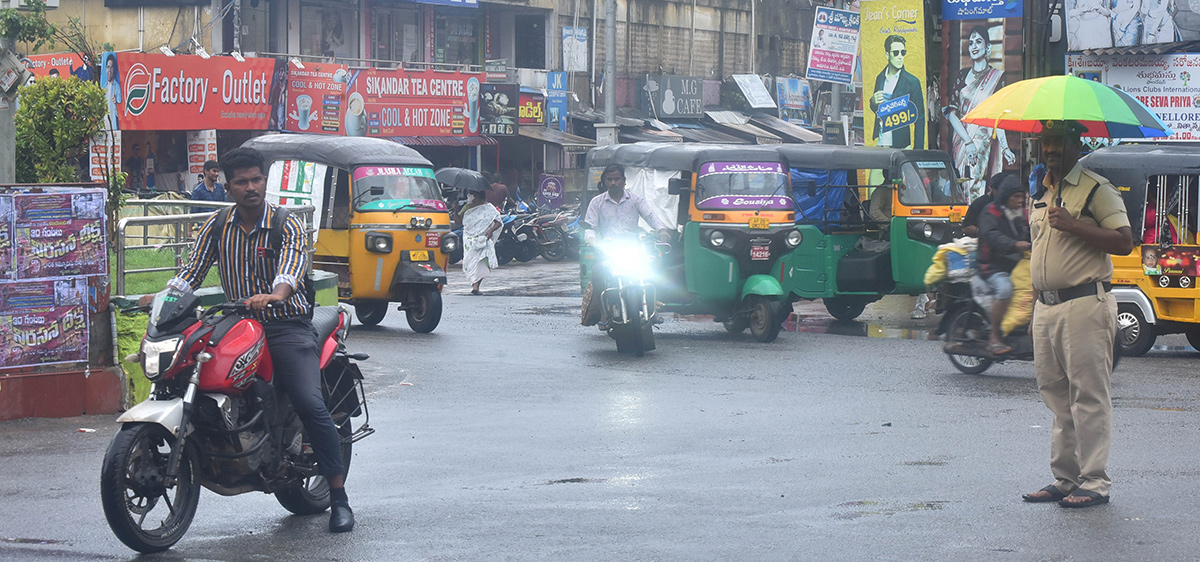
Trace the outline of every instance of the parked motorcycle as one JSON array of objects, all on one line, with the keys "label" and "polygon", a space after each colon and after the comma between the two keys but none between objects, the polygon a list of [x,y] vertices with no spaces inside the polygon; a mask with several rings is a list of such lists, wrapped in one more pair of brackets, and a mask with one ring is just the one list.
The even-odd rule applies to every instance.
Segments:
[{"label": "parked motorcycle", "polygon": [[655,349],[653,326],[662,320],[657,315],[656,287],[648,281],[657,258],[670,249],[670,244],[655,243],[651,252],[647,243],[635,240],[609,240],[597,245],[604,260],[601,266],[608,269],[607,286],[598,297],[608,323],[604,331],[616,341],[618,353],[628,353],[640,358],[647,351]]},{"label": "parked motorcycle", "polygon": [[[118,417],[121,426],[106,451],[101,474],[101,499],[109,527],[124,544],[142,553],[165,551],[183,538],[197,510],[201,486],[225,496],[257,491],[272,493],[284,508],[298,515],[317,514],[331,506],[327,480],[319,474],[310,442],[288,396],[272,384],[273,368],[262,325],[251,317],[243,302],[218,304],[198,312],[199,297],[189,291],[170,289],[157,294],[150,309],[150,322],[139,353],[126,359],[139,362],[153,385],[149,398]],[[354,362],[367,359],[365,354],[348,354],[345,347],[350,314],[339,307],[317,307],[312,320],[320,341],[320,364],[327,405],[341,437],[342,455],[348,473],[353,443],[373,433],[366,419],[355,429],[351,418],[367,415],[361,372]]]},{"label": "parked motorcycle", "polygon": [[539,227],[539,242],[541,246],[541,255],[547,262],[560,262],[568,256],[568,244],[567,225],[576,218],[572,210],[562,210],[557,212],[540,216],[536,221]]},{"label": "parked motorcycle", "polygon": [[[1009,352],[998,355],[991,353],[988,348],[992,326],[989,309],[977,301],[969,282],[944,283],[939,288],[936,305],[936,312],[943,315],[936,331],[936,335],[944,335],[943,351],[958,370],[965,374],[982,374],[993,364],[1011,361],[1032,361],[1034,356],[1030,325],[1020,326],[1002,338],[1003,343],[1013,349]],[[1119,364],[1121,333],[1114,340],[1113,367]]]}]

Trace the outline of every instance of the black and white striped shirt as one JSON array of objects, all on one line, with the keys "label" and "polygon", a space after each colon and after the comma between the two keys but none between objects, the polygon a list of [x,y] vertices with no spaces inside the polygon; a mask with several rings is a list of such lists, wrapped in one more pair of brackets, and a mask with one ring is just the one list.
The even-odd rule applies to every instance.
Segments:
[{"label": "black and white striped shirt", "polygon": [[248,298],[257,294],[271,293],[276,285],[285,283],[293,287],[293,294],[279,305],[254,314],[259,321],[278,320],[309,315],[311,306],[300,289],[300,283],[308,270],[309,258],[305,250],[305,230],[302,221],[295,215],[289,215],[283,224],[281,244],[277,256],[269,246],[269,239],[271,219],[279,208],[268,203],[258,224],[249,233],[244,230],[236,210],[230,212],[224,224],[217,224],[220,212],[214,213],[201,227],[187,263],[168,284],[181,290],[198,290],[215,260],[224,292],[229,301]]}]

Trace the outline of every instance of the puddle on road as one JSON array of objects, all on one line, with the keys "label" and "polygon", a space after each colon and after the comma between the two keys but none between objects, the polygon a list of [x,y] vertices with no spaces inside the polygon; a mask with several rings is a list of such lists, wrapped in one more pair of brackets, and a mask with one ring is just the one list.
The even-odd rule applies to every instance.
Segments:
[{"label": "puddle on road", "polygon": [[[818,315],[804,315],[793,313],[783,325],[784,331],[800,333],[810,333],[877,338],[923,340],[933,341],[939,339],[933,328],[906,328],[890,327],[875,323],[837,320],[831,317]],[[712,315],[689,315],[675,314],[674,318],[681,321],[700,323],[713,323]]]},{"label": "puddle on road", "polygon": [[37,545],[60,544],[66,544],[66,541],[60,540],[25,538],[0,538],[0,543],[13,544],[26,544]]}]

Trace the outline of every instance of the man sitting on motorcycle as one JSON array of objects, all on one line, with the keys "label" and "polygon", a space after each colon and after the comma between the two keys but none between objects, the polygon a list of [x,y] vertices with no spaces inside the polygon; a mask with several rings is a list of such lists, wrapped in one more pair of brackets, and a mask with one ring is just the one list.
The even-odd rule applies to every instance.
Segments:
[{"label": "man sitting on motorcycle", "polygon": [[[299,288],[309,269],[309,258],[305,250],[305,226],[298,217],[290,214],[283,223],[283,234],[278,251],[270,245],[271,219],[281,208],[266,202],[264,160],[257,150],[239,147],[220,157],[219,163],[227,179],[227,192],[236,203],[232,213],[215,213],[201,225],[188,262],[167,284],[181,290],[198,290],[211,267],[216,261],[225,295],[231,301],[242,299],[263,327],[274,367],[275,380],[286,390],[312,444],[320,473],[327,479],[330,489],[331,505],[330,530],[334,532],[352,531],[354,519],[344,487],[345,470],[339,435],[323,399],[316,332],[310,320],[313,306]],[[146,295],[142,300],[146,305],[153,295]]]},{"label": "man sitting on motorcycle", "polygon": [[[585,244],[592,245],[596,238],[609,239],[640,236],[639,217],[649,223],[657,232],[660,242],[671,243],[672,231],[642,196],[625,190],[626,177],[624,167],[618,164],[610,164],[604,170],[601,177],[601,185],[605,190],[590,201],[583,220],[587,227],[584,236]],[[601,264],[596,264],[591,273],[591,288],[594,299],[585,293],[584,308],[586,314],[593,299],[598,304],[599,296],[607,285],[607,269]],[[601,322],[602,330],[606,323]]]},{"label": "man sitting on motorcycle", "polygon": [[1012,349],[1001,340],[1001,326],[1014,290],[1010,272],[1031,248],[1029,221],[1026,207],[1026,188],[1014,174],[1004,177],[996,188],[996,198],[981,214],[979,220],[979,249],[980,277],[987,287],[979,287],[994,296],[991,313],[991,323],[992,327],[988,349],[993,355],[1008,353]]}]

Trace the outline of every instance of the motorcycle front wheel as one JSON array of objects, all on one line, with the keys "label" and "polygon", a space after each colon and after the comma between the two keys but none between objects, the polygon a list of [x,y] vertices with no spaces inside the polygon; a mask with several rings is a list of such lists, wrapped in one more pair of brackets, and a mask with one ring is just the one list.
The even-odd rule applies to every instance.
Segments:
[{"label": "motorcycle front wheel", "polygon": [[193,448],[185,447],[180,456],[177,479],[171,480],[166,475],[168,460],[177,440],[163,426],[146,423],[130,423],[123,426],[114,437],[104,458],[101,477],[101,499],[106,518],[115,535],[127,546],[142,553],[163,552],[178,542],[187,531],[197,510],[200,488],[197,459]]},{"label": "motorcycle front wheel", "polygon": [[[958,312],[951,321],[945,336],[946,343],[965,343],[984,342],[988,341],[990,330],[990,324],[988,320],[980,311],[973,309],[969,309]],[[993,359],[966,355],[947,354],[952,364],[961,372],[965,374],[976,375],[985,372],[993,363]]]},{"label": "motorcycle front wheel", "polygon": [[[296,515],[311,515],[320,513],[328,509],[330,505],[330,489],[326,477],[319,475],[303,479],[299,479],[285,487],[275,492],[276,499],[285,509]],[[339,428],[338,433],[341,440],[341,448],[344,470],[343,476],[348,476],[352,454],[353,444],[350,439],[348,429]]]}]

